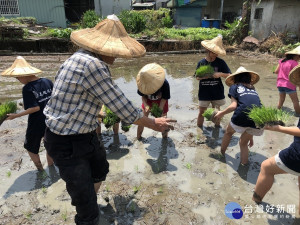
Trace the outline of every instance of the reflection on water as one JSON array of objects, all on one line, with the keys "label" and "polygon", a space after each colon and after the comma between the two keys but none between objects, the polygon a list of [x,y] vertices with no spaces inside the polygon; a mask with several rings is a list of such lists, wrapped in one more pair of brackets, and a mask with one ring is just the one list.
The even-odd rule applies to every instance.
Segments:
[{"label": "reflection on water", "polygon": [[[194,71],[198,61],[204,57],[204,54],[180,54],[176,55],[148,55],[142,58],[132,59],[117,59],[114,64],[110,66],[111,71],[113,78],[120,87],[132,101],[140,103],[140,98],[136,93],[136,87],[135,78],[138,72],[145,64],[155,62],[163,66],[168,72],[167,78],[170,84],[171,90],[171,97],[170,104],[178,107],[178,105],[183,108],[197,103],[198,81],[193,78]],[[228,55],[223,58],[234,73],[239,66],[243,66],[250,70],[258,72],[261,76],[261,80],[256,86],[261,97],[267,103],[273,102],[274,90],[276,94],[276,76],[271,73],[272,66],[277,62],[271,63],[264,61],[255,61],[234,55]],[[49,56],[24,56],[27,61],[33,66],[43,70],[42,76],[54,80],[55,75],[60,66],[68,57],[68,55],[53,55]],[[0,77],[0,103],[6,100],[19,99],[23,96],[21,93],[22,85],[16,79]],[[2,71],[8,68],[15,60],[16,56],[0,56],[0,70]],[[224,91],[228,91],[227,86]]]}]

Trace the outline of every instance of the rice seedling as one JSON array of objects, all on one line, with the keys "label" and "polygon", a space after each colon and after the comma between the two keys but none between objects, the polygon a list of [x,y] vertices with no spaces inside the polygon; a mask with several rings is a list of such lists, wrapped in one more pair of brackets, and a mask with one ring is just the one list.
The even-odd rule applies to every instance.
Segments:
[{"label": "rice seedling", "polygon": [[117,115],[110,110],[110,109],[105,106],[104,105],[105,118],[104,116],[103,122],[106,128],[108,128],[112,127],[115,123],[119,123],[120,121],[120,120]]},{"label": "rice seedling", "polygon": [[201,77],[199,78],[208,77],[212,77],[212,76],[214,73],[215,72],[213,67],[210,65],[201,65],[196,71],[195,73],[196,77]]},{"label": "rice seedling", "polygon": [[185,166],[186,168],[190,170],[192,168],[192,164],[191,163],[187,163]]},{"label": "rice seedling", "polygon": [[128,132],[131,126],[132,125],[127,125],[129,126],[122,125],[121,128],[124,132]]},{"label": "rice seedling", "polygon": [[204,117],[209,121],[213,121],[213,118],[216,112],[214,108],[209,108],[207,109],[206,109],[202,115]]},{"label": "rice seedling", "polygon": [[262,107],[255,106],[247,113],[249,118],[254,121],[255,125],[259,128],[263,128],[266,125],[271,125],[269,126],[276,125],[280,125],[285,126],[288,122],[290,119],[291,115],[292,114],[288,112],[281,109],[270,107],[260,106]]},{"label": "rice seedling", "polygon": [[7,117],[7,114],[11,113],[15,113],[17,109],[17,103],[15,102],[6,102],[0,105],[0,126]]},{"label": "rice seedling", "polygon": [[7,177],[11,177],[11,171],[7,171],[6,175]]},{"label": "rice seedling", "polygon": [[151,115],[155,117],[156,118],[161,117],[163,112],[163,110],[159,108],[158,104],[154,103],[153,102],[151,109],[150,108]]},{"label": "rice seedling", "polygon": [[141,185],[139,186],[134,186],[133,189],[134,194],[135,194],[141,189]]}]

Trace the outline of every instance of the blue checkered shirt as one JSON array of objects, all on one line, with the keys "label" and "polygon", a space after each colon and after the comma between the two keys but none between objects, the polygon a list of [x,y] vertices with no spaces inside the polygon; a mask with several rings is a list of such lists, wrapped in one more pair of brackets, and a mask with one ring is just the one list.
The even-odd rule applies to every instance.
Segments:
[{"label": "blue checkered shirt", "polygon": [[52,132],[61,135],[69,135],[87,133],[96,129],[99,125],[97,117],[103,104],[104,104],[111,110],[126,124],[131,124],[141,118],[144,114],[138,108],[134,107],[131,101],[126,98],[124,94],[112,80],[108,66],[100,58],[100,56],[85,50],[81,49],[74,54],[62,64],[56,75],[52,95],[45,108],[44,113],[46,117],[46,124]]}]

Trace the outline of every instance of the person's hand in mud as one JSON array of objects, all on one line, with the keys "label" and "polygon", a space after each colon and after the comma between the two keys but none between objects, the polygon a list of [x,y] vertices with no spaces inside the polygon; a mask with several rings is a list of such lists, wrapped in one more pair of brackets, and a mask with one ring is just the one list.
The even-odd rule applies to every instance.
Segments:
[{"label": "person's hand in mud", "polygon": [[212,120],[216,122],[220,122],[223,116],[224,116],[223,111],[218,111],[215,115]]}]

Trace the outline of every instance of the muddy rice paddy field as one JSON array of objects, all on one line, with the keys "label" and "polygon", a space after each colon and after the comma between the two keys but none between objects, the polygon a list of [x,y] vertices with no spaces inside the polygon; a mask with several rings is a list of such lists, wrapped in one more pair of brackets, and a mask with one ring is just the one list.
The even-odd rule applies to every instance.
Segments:
[{"label": "muddy rice paddy field", "polygon": [[[120,131],[119,136],[113,135],[112,130],[107,130],[102,126],[101,140],[105,145],[110,166],[110,172],[98,195],[98,202],[101,215],[101,224],[145,224],[149,225],[156,224],[182,225],[193,224],[229,224],[275,224],[299,224],[298,205],[299,194],[296,175],[278,175],[271,190],[266,196],[261,207],[257,207],[251,199],[253,191],[262,161],[288,146],[294,140],[291,136],[268,131],[262,136],[254,138],[254,146],[250,149],[249,166],[243,167],[239,166],[239,135],[234,135],[224,159],[219,153],[224,130],[232,114],[226,115],[221,122],[221,128],[215,128],[213,123],[205,122],[203,131],[197,128],[196,121],[198,110],[197,101],[198,81],[192,77],[197,63],[205,55],[201,54],[155,55],[151,54],[142,58],[129,60],[119,59],[110,68],[114,80],[124,92],[139,107],[142,101],[136,92],[135,78],[140,68],[151,62],[156,62],[162,65],[168,72],[167,78],[170,84],[171,93],[169,117],[176,119],[175,130],[170,132],[168,139],[162,139],[160,133],[145,128],[141,142],[136,140],[136,125],[132,126],[129,132]],[[5,121],[0,127],[0,224],[74,224],[75,208],[71,205],[69,196],[65,188],[65,184],[60,178],[57,168],[46,167],[45,148],[41,147],[41,157],[46,172],[37,172],[24,149],[23,144],[28,118],[24,117],[11,121]],[[256,87],[263,103],[268,106],[277,104],[278,96],[276,85],[276,75],[272,74],[272,68],[276,65],[278,58],[247,52],[239,52],[223,57],[233,73],[240,65],[259,73],[262,77]],[[43,76],[54,80],[55,73],[68,55],[29,55],[24,58],[34,66],[44,71]],[[21,84],[13,78],[0,78],[0,101],[21,99]],[[235,202],[241,206],[244,216],[240,219],[230,219],[225,212],[225,206],[231,202]],[[2,71],[12,64],[16,56],[0,56],[0,70]],[[286,110],[293,111],[291,100],[287,97],[284,105]],[[295,125],[299,118],[293,117],[290,125]],[[226,107],[231,102],[226,97]],[[228,87],[224,87],[227,96]]]}]

